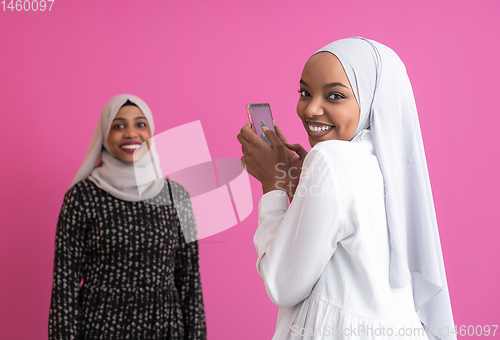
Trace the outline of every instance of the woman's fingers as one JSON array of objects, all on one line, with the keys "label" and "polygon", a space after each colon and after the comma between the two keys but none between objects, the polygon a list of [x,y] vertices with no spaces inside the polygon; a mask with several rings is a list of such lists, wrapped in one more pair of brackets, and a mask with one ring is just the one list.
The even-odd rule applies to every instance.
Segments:
[{"label": "woman's fingers", "polygon": [[238,141],[243,145],[245,143],[249,143],[249,141],[246,137],[245,139],[246,132],[249,128],[251,132],[251,127],[250,123],[248,123],[240,129],[240,133],[237,136]]},{"label": "woman's fingers", "polygon": [[242,146],[245,145],[249,144],[249,141],[245,138],[241,132],[237,135],[238,142],[239,141]]},{"label": "woman's fingers", "polygon": [[[275,124],[276,135],[277,135],[282,144],[286,146],[290,145],[287,141],[287,140],[280,128]],[[287,159],[290,160],[296,157],[297,157],[295,150],[291,150],[293,149],[287,147],[286,149],[285,147],[285,151]]]},{"label": "woman's fingers", "polygon": [[278,147],[283,147],[283,144],[278,137],[275,132],[264,126],[263,129],[264,133],[271,143],[273,148],[274,149]]},{"label": "woman's fingers", "polygon": [[284,145],[288,143],[286,138],[280,128],[275,124],[276,135],[277,135],[280,140]]},{"label": "woman's fingers", "polygon": [[289,149],[293,151],[298,154],[299,158],[305,158],[305,156],[309,153],[299,144],[293,144],[287,143],[286,146]]},{"label": "woman's fingers", "polygon": [[246,125],[241,128],[240,133],[245,140],[249,143],[253,144],[254,143],[259,143],[259,141],[262,141],[264,143],[265,143],[261,138],[254,133],[251,127],[251,125],[252,124],[248,123]]}]

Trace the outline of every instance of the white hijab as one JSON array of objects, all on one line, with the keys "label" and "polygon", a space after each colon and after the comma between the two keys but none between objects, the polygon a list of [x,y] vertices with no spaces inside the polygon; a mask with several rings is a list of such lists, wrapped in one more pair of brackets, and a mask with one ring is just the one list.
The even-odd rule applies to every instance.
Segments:
[{"label": "white hijab", "polygon": [[[154,121],[150,110],[146,103],[139,98],[132,95],[123,94],[111,98],[103,108],[99,121],[95,129],[84,161],[72,182],[71,187],[77,183],[87,178],[93,182],[100,188],[117,198],[127,201],[139,201],[155,197],[163,189],[164,179],[159,164],[159,158],[152,139],[150,139],[150,149],[148,153],[135,163],[125,163],[114,156],[108,147],[108,137],[113,120],[120,109],[128,100],[137,105],[146,118],[150,126],[151,136],[154,132]],[[95,166],[101,154],[101,162],[100,167]]]},{"label": "white hijab", "polygon": [[412,282],[415,307],[420,320],[424,325],[429,338],[436,339],[431,330],[442,339],[456,338],[452,332],[454,325],[430,183],[417,112],[411,85],[403,63],[394,51],[379,43],[364,38],[354,37],[333,42],[316,52],[328,51],[336,55],[343,65],[360,108],[360,120],[353,139],[364,129],[371,129],[375,151],[384,177],[386,213],[390,239],[390,260],[389,281],[394,288],[401,288]]}]

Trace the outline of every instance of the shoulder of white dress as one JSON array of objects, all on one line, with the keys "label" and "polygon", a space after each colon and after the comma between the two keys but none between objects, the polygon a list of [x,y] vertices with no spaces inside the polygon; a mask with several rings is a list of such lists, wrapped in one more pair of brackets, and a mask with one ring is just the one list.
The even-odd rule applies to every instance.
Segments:
[{"label": "shoulder of white dress", "polygon": [[315,145],[311,152],[315,151],[318,155],[317,157],[321,157],[326,159],[326,160],[338,162],[341,161],[348,161],[354,158],[359,157],[360,152],[363,152],[363,146],[359,143],[355,143],[347,141],[335,140],[330,140],[319,143]]}]

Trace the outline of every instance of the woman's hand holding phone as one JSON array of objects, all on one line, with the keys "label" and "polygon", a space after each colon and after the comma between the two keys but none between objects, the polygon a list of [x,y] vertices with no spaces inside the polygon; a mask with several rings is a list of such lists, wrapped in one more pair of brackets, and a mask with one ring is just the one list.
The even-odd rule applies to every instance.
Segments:
[{"label": "woman's hand holding phone", "polygon": [[281,180],[282,174],[280,171],[280,164],[286,164],[286,149],[280,140],[274,132],[264,127],[264,133],[271,143],[270,146],[260,137],[255,134],[252,130],[251,124],[247,123],[240,131],[237,137],[242,147],[243,156],[240,158],[245,164],[247,172],[249,173],[262,183],[263,194],[273,190],[281,190],[285,191],[285,181]]},{"label": "woman's hand holding phone", "polygon": [[263,194],[273,190],[285,190],[291,202],[299,181],[302,165],[308,152],[300,144],[289,144],[286,138],[277,125],[275,125],[276,133],[266,127],[263,128],[265,135],[271,143],[271,147],[252,131],[251,124],[247,123],[240,131],[237,138],[242,146],[243,157],[240,159],[245,163],[248,174],[249,173],[262,183]]}]

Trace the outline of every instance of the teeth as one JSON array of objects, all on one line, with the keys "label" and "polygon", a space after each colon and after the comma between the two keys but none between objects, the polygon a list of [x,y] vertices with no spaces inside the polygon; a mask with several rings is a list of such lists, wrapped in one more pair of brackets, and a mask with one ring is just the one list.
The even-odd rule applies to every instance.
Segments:
[{"label": "teeth", "polygon": [[331,126],[322,126],[320,127],[309,125],[309,129],[314,132],[324,132],[332,128]]},{"label": "teeth", "polygon": [[132,144],[130,145],[122,145],[121,148],[128,149],[138,149],[140,146],[140,144]]}]

